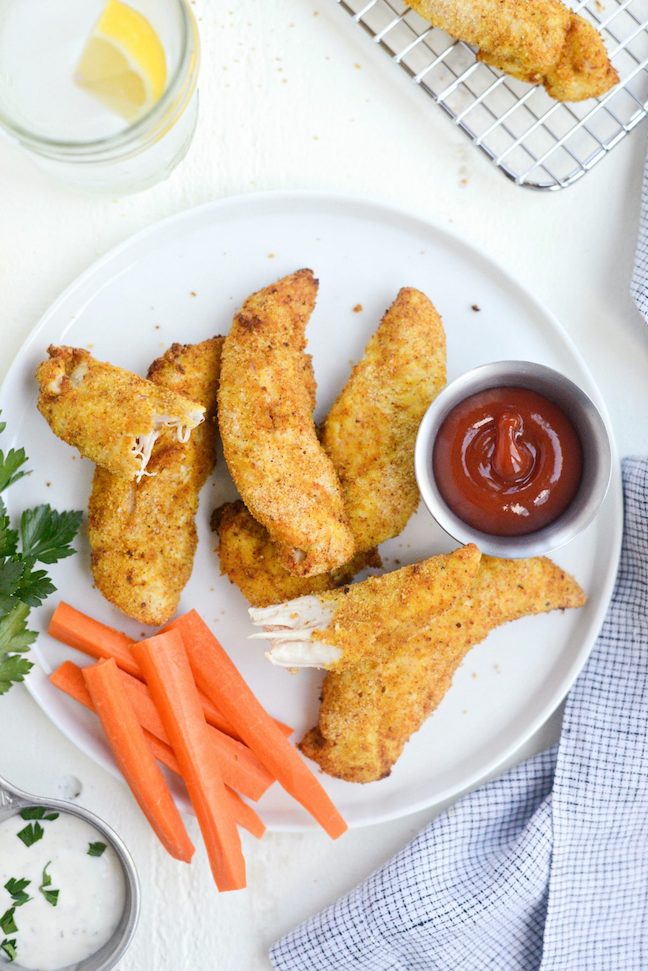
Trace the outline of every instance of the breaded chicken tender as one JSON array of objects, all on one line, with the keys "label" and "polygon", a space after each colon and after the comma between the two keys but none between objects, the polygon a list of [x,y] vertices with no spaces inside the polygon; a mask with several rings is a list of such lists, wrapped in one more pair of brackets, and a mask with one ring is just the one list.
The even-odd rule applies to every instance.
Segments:
[{"label": "breaded chicken tender", "polygon": [[550,95],[560,101],[578,101],[602,95],[619,82],[619,76],[611,64],[601,35],[587,20],[571,11],[561,0],[444,0],[409,0],[411,8],[434,25],[454,37],[479,48],[478,58],[488,64],[524,81],[534,84],[543,84]]},{"label": "breaded chicken tender", "polygon": [[318,285],[311,270],[302,269],[250,296],[239,311],[224,342],[218,406],[218,420],[226,461],[241,497],[256,520],[265,526],[276,544],[284,569],[298,576],[312,576],[338,568],[351,559],[355,550],[335,469],[318,440],[312,414],[313,387],[305,352],[305,328],[314,307]]},{"label": "breaded chicken tender", "polygon": [[425,410],[446,382],[445,337],[441,321],[430,301],[418,290],[403,288],[367,346],[362,359],[354,369],[323,427],[324,442],[342,483],[347,514],[359,553],[339,570],[309,578],[293,578],[283,568],[271,538],[240,503],[227,506],[223,515],[215,515],[214,528],[218,533],[221,570],[240,587],[252,605],[261,607],[342,585],[367,566],[381,565],[373,545],[400,533],[417,506],[419,497],[413,469],[413,450],[418,425]]},{"label": "breaded chicken tender", "polygon": [[113,365],[95,360],[89,352],[81,348],[49,346],[49,359],[39,365],[36,375],[40,390],[38,408],[58,437],[77,448],[82,455],[108,471],[132,479],[154,474],[148,467],[155,442],[165,429],[171,431],[179,443],[187,443],[193,429],[204,420],[204,406]]},{"label": "breaded chicken tender", "polygon": [[400,534],[420,502],[414,470],[414,446],[419,425],[425,411],[446,383],[446,340],[441,318],[426,295],[414,288],[402,288],[385,315],[324,422],[322,433],[322,444],[332,460],[341,482],[345,506],[357,550],[364,551]]},{"label": "breaded chicken tender", "polygon": [[391,657],[375,659],[368,652],[363,660],[328,674],[324,682],[318,726],[307,733],[300,746],[303,753],[317,762],[329,774],[353,782],[371,782],[388,775],[410,737],[432,713],[450,688],[455,671],[468,651],[499,625],[525,616],[560,609],[581,607],[586,601],[585,595],[575,580],[548,559],[506,560],[483,557],[475,582],[467,596],[406,641],[393,640]]},{"label": "breaded chicken tender", "polygon": [[265,608],[250,608],[249,613],[254,624],[264,629],[251,637],[265,639],[272,645],[266,656],[272,663],[289,668],[315,666],[335,671],[353,666],[369,656],[375,664],[392,655],[396,646],[407,642],[429,627],[433,619],[446,612],[459,600],[464,600],[478,573],[481,554],[475,545],[471,544],[451,553],[434,556],[422,562],[333,591],[307,596]]},{"label": "breaded chicken tender", "polygon": [[215,412],[223,338],[216,337],[195,345],[174,345],[150,366],[148,377],[155,386],[197,400],[205,410],[207,419],[183,446],[167,430],[162,433],[153,447],[149,468],[154,474],[138,483],[96,467],[89,507],[89,534],[92,570],[95,584],[105,597],[126,614],[142,623],[153,625],[163,624],[174,614],[182,591],[191,574],[197,539],[195,520],[200,490],[214,466],[216,458]]},{"label": "breaded chicken tender", "polygon": [[289,600],[306,594],[317,593],[348,583],[354,576],[366,567],[378,567],[382,564],[376,550],[355,555],[351,560],[335,571],[310,577],[297,577],[290,574],[282,567],[276,546],[265,528],[254,519],[241,500],[218,507],[212,517],[212,526],[219,534],[219,554],[221,570],[237,586],[252,605],[261,607]]}]

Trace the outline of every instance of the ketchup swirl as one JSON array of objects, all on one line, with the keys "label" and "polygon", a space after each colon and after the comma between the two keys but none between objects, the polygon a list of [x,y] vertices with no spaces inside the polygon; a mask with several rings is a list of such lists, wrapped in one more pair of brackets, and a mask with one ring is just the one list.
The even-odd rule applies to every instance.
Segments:
[{"label": "ketchup swirl", "polygon": [[561,409],[553,402],[538,393],[519,387],[492,388],[471,396],[450,411],[438,432],[433,451],[433,471],[437,485],[446,503],[466,524],[489,534],[503,536],[524,535],[540,529],[556,519],[572,501],[578,489],[582,474],[582,448],[574,427]]}]

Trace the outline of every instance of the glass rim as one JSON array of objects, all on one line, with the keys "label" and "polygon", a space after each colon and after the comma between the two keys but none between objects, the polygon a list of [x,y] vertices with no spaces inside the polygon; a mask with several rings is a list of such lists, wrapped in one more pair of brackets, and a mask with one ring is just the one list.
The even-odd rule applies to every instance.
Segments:
[{"label": "glass rim", "polygon": [[187,0],[171,0],[179,10],[182,18],[182,53],[173,75],[161,96],[149,110],[134,123],[114,134],[103,138],[82,141],[57,139],[39,135],[14,121],[0,109],[0,127],[16,138],[24,146],[44,154],[60,152],[62,154],[90,154],[123,146],[147,131],[152,123],[162,118],[169,104],[181,89],[194,48],[198,49],[199,36],[196,22]]}]

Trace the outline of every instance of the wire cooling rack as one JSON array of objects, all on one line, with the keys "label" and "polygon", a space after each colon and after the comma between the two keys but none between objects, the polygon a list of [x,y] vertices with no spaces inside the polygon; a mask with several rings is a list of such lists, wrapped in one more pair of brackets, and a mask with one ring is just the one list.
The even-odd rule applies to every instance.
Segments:
[{"label": "wire cooling rack", "polygon": [[477,146],[515,183],[537,189],[556,190],[572,184],[590,170],[646,116],[648,109],[648,0],[584,0],[572,6],[598,26],[622,82],[600,99],[562,105],[549,97],[543,88],[522,83],[476,60],[474,49],[433,27],[399,0],[335,0],[372,38],[453,120]]}]

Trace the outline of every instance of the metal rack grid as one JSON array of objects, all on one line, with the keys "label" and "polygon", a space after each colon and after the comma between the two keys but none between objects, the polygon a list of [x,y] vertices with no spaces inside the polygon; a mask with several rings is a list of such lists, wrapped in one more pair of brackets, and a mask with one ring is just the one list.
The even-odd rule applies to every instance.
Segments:
[{"label": "metal rack grid", "polygon": [[582,0],[573,7],[591,20],[601,32],[622,82],[600,99],[564,104],[552,100],[542,87],[531,87],[478,61],[473,48],[435,28],[399,0],[335,0],[372,38],[453,120],[480,149],[515,183],[537,189],[558,190],[580,179],[648,114],[648,0]]}]

